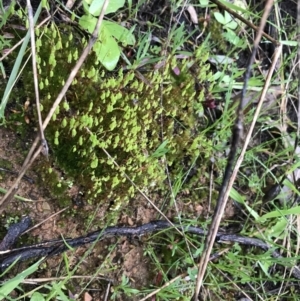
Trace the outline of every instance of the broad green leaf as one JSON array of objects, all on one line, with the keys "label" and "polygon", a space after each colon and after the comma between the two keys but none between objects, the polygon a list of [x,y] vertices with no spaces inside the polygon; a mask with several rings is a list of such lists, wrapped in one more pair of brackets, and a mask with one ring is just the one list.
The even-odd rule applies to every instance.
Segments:
[{"label": "broad green leaf", "polygon": [[97,22],[95,18],[91,17],[92,16],[83,15],[79,20],[79,25],[90,32],[90,33],[94,33],[93,32],[95,28],[96,22]]},{"label": "broad green leaf", "polygon": [[208,6],[209,2],[208,0],[200,0],[200,5],[201,7],[205,7],[206,8]]},{"label": "broad green leaf", "polygon": [[[120,8],[124,6],[125,2],[125,0],[109,0],[109,1],[105,14],[109,14],[110,13],[115,12]],[[99,16],[105,0],[93,0],[91,4],[88,12],[95,16]]]},{"label": "broad green leaf", "polygon": [[121,26],[116,23],[108,21],[103,21],[103,27],[105,27],[110,33],[113,37],[114,37],[120,42],[126,45],[131,45],[135,44],[135,38],[133,34],[127,29],[122,26]]},{"label": "broad green leaf", "polygon": [[97,41],[94,46],[94,50],[97,55],[98,60],[102,63],[105,68],[111,71],[112,70],[116,67],[118,61],[120,56],[120,50],[118,45],[114,38],[110,36],[110,34],[107,30],[106,28],[102,28],[101,33],[101,42]]},{"label": "broad green leaf", "polygon": [[224,15],[225,23],[224,25],[229,28],[232,29],[236,29],[237,25],[238,25],[237,22],[235,22],[230,14],[226,11],[225,11]]},{"label": "broad green leaf", "polygon": [[[97,59],[102,63],[105,68],[109,70],[113,70],[116,66],[120,57],[121,52],[117,43],[119,41],[125,44],[135,44],[135,39],[131,32],[119,25],[108,21],[103,21],[100,32],[98,40],[94,45],[93,49],[97,55]],[[80,17],[79,23],[80,25],[91,33],[92,33],[95,27],[97,21],[96,18],[86,16]]]},{"label": "broad green leaf", "polygon": [[233,29],[233,30],[237,28],[237,23],[233,21],[230,22],[226,24],[226,28]]},{"label": "broad green leaf", "polygon": [[224,24],[227,26],[230,21],[231,23],[232,19],[232,18],[230,14],[226,11],[224,13]]},{"label": "broad green leaf", "polygon": [[[119,41],[127,45],[132,45],[135,43],[135,39],[133,34],[126,28],[115,23],[108,21],[104,20],[102,24],[101,31],[104,27],[107,31],[113,37],[114,37]],[[91,33],[93,33],[94,30],[97,22],[97,19],[89,16],[83,15],[79,20],[79,25]],[[101,42],[104,42],[100,33],[99,38]]]},{"label": "broad green leaf", "polygon": [[229,28],[226,27],[226,30],[223,34],[224,38],[229,42],[234,45],[237,46],[240,41],[240,38],[236,35],[234,31],[233,31]]}]

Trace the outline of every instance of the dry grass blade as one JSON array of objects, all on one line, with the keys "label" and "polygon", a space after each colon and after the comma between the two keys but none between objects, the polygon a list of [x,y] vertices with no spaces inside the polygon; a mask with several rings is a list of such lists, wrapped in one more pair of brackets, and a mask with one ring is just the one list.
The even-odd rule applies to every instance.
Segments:
[{"label": "dry grass blade", "polygon": [[22,283],[26,284],[30,284],[35,285],[39,283],[41,283],[55,281],[70,279],[86,279],[99,280],[103,280],[103,279],[109,282],[109,283],[114,281],[113,280],[106,277],[97,276],[97,277],[92,276],[78,275],[75,275],[71,276],[67,276],[43,278],[29,278],[25,279]]},{"label": "dry grass blade", "polygon": [[[244,79],[244,86],[242,92],[240,104],[237,113],[237,118],[234,126],[232,135],[233,135],[231,147],[221,189],[219,195],[211,224],[209,228],[207,237],[206,238],[204,250],[199,263],[199,268],[194,298],[195,301],[197,301],[200,290],[209,260],[212,249],[220,223],[222,217],[227,203],[230,189],[235,179],[237,171],[243,158],[243,154],[242,153],[235,168],[235,174],[231,171],[234,163],[236,154],[238,149],[238,145],[241,137],[243,126],[243,113],[245,106],[245,98],[248,81],[252,64],[253,64],[266,21],[272,7],[273,1],[269,0],[266,5],[254,44],[252,53]],[[264,89],[262,93],[260,101],[257,107],[257,110],[255,114],[256,119],[254,118],[252,124],[255,124],[257,118],[263,101],[263,94],[265,95],[267,89]],[[272,68],[270,69],[265,87],[268,87],[275,66],[274,62],[276,62],[278,58],[273,60]],[[247,136],[251,135],[253,128],[251,127]],[[248,144],[249,143],[245,143],[244,148],[245,150]]]},{"label": "dry grass blade", "polygon": [[35,90],[36,106],[40,135],[41,141],[43,148],[42,153],[46,156],[48,156],[48,146],[45,137],[42,125],[42,118],[40,108],[39,94],[38,79],[37,69],[36,58],[36,51],[35,40],[34,27],[33,12],[30,0],[27,0],[28,15],[30,28],[29,28],[31,40],[32,63],[33,73],[34,86]]},{"label": "dry grass blade", "polygon": [[161,287],[159,289],[155,290],[149,294],[145,297],[139,300],[140,301],[144,301],[149,299],[150,298],[154,296],[158,293],[163,289],[167,287],[179,279],[186,277],[188,275],[185,273],[182,274],[177,276],[171,280],[169,281]]},{"label": "dry grass blade", "polygon": [[[85,48],[76,64],[72,70],[64,86],[59,94],[56,99],[45,120],[41,129],[45,130],[53,115],[56,109],[60,103],[70,86],[77,73],[87,57],[91,50],[98,37],[99,31],[101,26],[105,11],[108,5],[109,0],[105,0],[100,14],[93,33],[86,48]],[[0,202],[0,213],[3,211],[5,203],[8,202],[12,195],[17,189],[19,183],[23,176],[35,159],[40,153],[42,149],[42,145],[36,150],[38,144],[40,140],[40,135],[38,135],[33,143],[29,152],[24,162],[18,177],[10,188]]]},{"label": "dry grass blade", "polygon": [[70,207],[66,207],[57,212],[51,215],[45,219],[41,222],[35,225],[22,233],[22,235],[23,235],[28,232],[29,232],[43,224],[47,221],[51,219],[68,209]]}]

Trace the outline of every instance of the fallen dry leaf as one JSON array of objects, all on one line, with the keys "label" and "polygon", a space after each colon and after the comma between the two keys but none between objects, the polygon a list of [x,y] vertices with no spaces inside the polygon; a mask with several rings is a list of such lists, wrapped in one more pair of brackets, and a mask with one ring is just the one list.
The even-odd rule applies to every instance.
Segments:
[{"label": "fallen dry leaf", "polygon": [[84,295],[84,301],[92,301],[92,299],[93,299],[89,293],[85,292]]}]

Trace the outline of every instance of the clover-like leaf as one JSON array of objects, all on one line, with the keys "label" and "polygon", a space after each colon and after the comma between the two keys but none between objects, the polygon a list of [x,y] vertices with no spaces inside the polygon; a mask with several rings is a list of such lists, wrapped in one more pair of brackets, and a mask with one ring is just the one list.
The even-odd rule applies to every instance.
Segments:
[{"label": "clover-like leaf", "polygon": [[[97,59],[103,64],[105,68],[109,70],[113,70],[117,64],[120,57],[120,50],[117,41],[119,41],[126,45],[135,43],[135,39],[131,32],[125,28],[119,25],[112,22],[107,21],[103,21],[101,28],[100,34],[98,40],[94,45],[93,49],[97,55]],[[95,17],[85,15],[80,18],[79,23],[82,27],[92,33],[95,27],[97,21]]]},{"label": "clover-like leaf", "polygon": [[[93,0],[89,8],[89,13],[93,14],[95,16],[99,16],[101,12],[105,0]],[[110,0],[106,9],[105,14],[108,14],[116,11],[120,8],[124,6],[125,2],[125,0]]]},{"label": "clover-like leaf", "polygon": [[224,25],[226,23],[225,20],[224,16],[219,12],[214,12],[214,16],[215,18],[220,24]]},{"label": "clover-like leaf", "polygon": [[94,50],[97,56],[97,58],[107,70],[113,70],[116,66],[118,62],[120,55],[120,50],[118,45],[114,38],[111,37],[105,28],[102,28],[101,42],[97,41],[94,45]]},{"label": "clover-like leaf", "polygon": [[120,42],[125,45],[134,45],[135,43],[135,38],[134,36],[129,30],[122,26],[116,23],[104,20],[103,23],[103,27],[106,27],[110,34],[114,37]]}]

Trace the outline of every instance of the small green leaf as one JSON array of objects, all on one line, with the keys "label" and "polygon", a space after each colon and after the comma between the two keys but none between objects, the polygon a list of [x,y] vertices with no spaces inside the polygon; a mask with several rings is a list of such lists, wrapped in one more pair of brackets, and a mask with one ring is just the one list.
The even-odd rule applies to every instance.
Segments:
[{"label": "small green leaf", "polygon": [[219,12],[214,12],[214,16],[215,18],[220,24],[224,25],[225,23],[225,19],[223,15]]},{"label": "small green leaf", "polygon": [[31,301],[44,301],[45,299],[42,294],[38,292],[34,292],[31,297],[30,300]]},{"label": "small green leaf", "polygon": [[74,127],[72,130],[72,135],[71,133],[72,137],[75,137],[77,133],[76,129]]},{"label": "small green leaf", "polygon": [[[103,21],[98,41],[94,45],[93,49],[97,55],[97,59],[103,64],[106,69],[111,70],[115,68],[120,57],[120,50],[117,41],[119,41],[126,45],[135,43],[135,39],[131,32],[130,32],[125,28],[115,23],[107,21]],[[97,19],[93,17],[84,15],[80,18],[79,23],[82,27],[92,33],[96,25]]]},{"label": "small green leaf", "polygon": [[70,63],[72,62],[72,56],[71,52],[69,52],[67,62]]},{"label": "small green leaf", "polygon": [[165,146],[167,146],[168,140],[166,140],[161,143],[161,144],[151,156],[153,158],[158,158],[163,156],[170,150]]},{"label": "small green leaf", "polygon": [[134,45],[135,43],[135,38],[134,36],[129,30],[122,26],[116,23],[104,20],[103,23],[103,27],[105,27],[113,37],[114,37],[120,42],[126,45]]},{"label": "small green leaf", "polygon": [[70,121],[70,128],[73,128],[75,124],[76,121],[74,117],[72,117]]},{"label": "small green leaf", "polygon": [[78,59],[78,49],[76,49],[73,54],[73,57],[75,61]]},{"label": "small green leaf", "polygon": [[119,47],[114,38],[110,37],[106,30],[102,27],[102,38],[104,38],[104,42],[100,43],[98,40],[94,45],[94,50],[97,56],[97,58],[101,63],[107,70],[112,71],[116,66],[120,57],[120,52]]},{"label": "small green leaf", "polygon": [[232,18],[230,14],[226,11],[224,13],[224,25],[228,26],[226,25],[233,20],[232,19]]},{"label": "small green leaf", "polygon": [[62,44],[61,40],[58,40],[57,44],[56,45],[56,49],[58,50],[62,49]]},{"label": "small green leaf", "polygon": [[63,108],[67,111],[69,111],[70,107],[68,102],[66,101],[64,101],[63,104]]},{"label": "small green leaf", "polygon": [[79,25],[83,27],[83,28],[87,30],[91,33],[92,33],[95,27],[97,21],[96,19],[92,17],[87,15],[83,15],[79,20]]},{"label": "small green leaf", "polygon": [[65,128],[67,124],[67,121],[65,117],[62,122],[62,127]]}]

